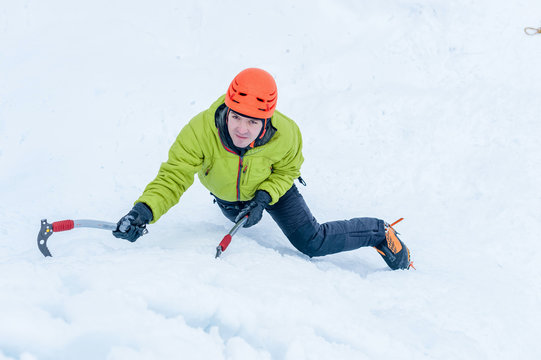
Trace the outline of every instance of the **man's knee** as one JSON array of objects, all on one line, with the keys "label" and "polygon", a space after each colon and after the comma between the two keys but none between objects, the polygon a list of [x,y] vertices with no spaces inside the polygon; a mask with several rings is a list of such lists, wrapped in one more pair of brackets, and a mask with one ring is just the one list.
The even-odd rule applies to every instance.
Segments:
[{"label": "man's knee", "polygon": [[320,233],[320,225],[316,229],[312,226],[307,225],[300,228],[292,234],[288,236],[288,238],[292,245],[298,250],[304,254],[311,257],[326,255],[321,253],[321,246],[323,238]]}]

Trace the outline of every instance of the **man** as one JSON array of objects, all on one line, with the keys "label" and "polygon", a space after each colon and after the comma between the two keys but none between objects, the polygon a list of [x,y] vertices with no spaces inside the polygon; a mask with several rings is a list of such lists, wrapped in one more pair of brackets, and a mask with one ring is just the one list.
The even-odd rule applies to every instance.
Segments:
[{"label": "man", "polygon": [[232,81],[225,95],[221,96],[210,108],[195,116],[181,131],[170,150],[168,161],[162,164],[156,178],[148,185],[130,212],[119,221],[113,235],[133,242],[142,235],[147,224],[155,222],[180,200],[180,196],[193,184],[195,172],[204,186],[210,190],[222,212],[229,219],[235,222],[244,217],[248,217],[244,227],[250,227],[260,222],[264,209],[268,212],[296,249],[311,257],[320,256],[370,246],[374,246],[391,269],[408,269],[411,265],[409,251],[391,226],[381,220],[373,218],[357,218],[318,224],[293,182],[298,178],[301,183],[300,169],[303,162],[301,133],[294,121],[275,110],[277,102],[277,88],[273,77],[265,71],[255,68],[242,70]]}]

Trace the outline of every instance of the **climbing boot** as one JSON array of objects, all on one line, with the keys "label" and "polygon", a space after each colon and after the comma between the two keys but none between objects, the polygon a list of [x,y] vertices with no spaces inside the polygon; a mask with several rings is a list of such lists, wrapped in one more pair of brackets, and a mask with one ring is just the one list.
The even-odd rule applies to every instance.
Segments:
[{"label": "climbing boot", "polygon": [[408,269],[413,266],[410,258],[410,254],[409,250],[403,242],[398,237],[396,232],[392,226],[402,220],[402,219],[390,225],[385,223],[385,240],[375,247],[378,252],[387,264],[392,270],[403,269]]}]

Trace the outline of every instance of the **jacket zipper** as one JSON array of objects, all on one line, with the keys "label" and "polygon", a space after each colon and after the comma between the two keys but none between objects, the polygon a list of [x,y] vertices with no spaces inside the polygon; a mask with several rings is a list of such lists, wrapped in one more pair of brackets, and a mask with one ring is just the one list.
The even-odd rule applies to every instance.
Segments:
[{"label": "jacket zipper", "polygon": [[239,164],[237,178],[236,190],[237,194],[237,201],[240,201],[240,183],[242,170],[243,164],[243,156],[240,155],[234,151],[228,148],[223,142],[220,136],[219,137],[221,142],[224,149],[230,153],[234,154],[238,156],[239,156]]},{"label": "jacket zipper", "polygon": [[243,164],[243,156],[240,156],[239,154],[239,163],[237,181],[236,187],[237,193],[237,201],[240,201],[240,183],[242,170]]}]

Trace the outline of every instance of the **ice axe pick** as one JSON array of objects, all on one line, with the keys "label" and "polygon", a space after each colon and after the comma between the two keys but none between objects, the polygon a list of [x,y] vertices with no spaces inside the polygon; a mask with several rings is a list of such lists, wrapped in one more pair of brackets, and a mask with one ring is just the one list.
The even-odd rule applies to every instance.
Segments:
[{"label": "ice axe pick", "polygon": [[[65,220],[54,222],[51,224],[47,222],[47,219],[41,219],[41,227],[37,237],[38,248],[45,257],[52,256],[47,246],[47,239],[55,232],[67,231],[76,228],[84,227],[89,228],[96,228],[106,230],[116,230],[117,224],[114,223],[96,220]],[[144,233],[148,232],[145,228]]]}]

